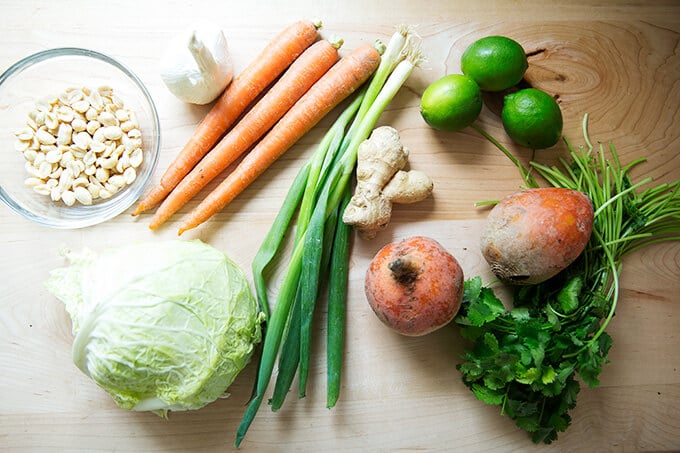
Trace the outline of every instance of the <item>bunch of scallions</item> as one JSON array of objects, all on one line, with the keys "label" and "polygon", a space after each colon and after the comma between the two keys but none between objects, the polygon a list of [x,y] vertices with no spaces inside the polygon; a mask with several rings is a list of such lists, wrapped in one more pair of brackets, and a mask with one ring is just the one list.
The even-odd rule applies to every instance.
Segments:
[{"label": "bunch of scallions", "polygon": [[680,240],[680,180],[654,185],[649,177],[634,183],[629,172],[645,160],[640,159],[623,166],[613,144],[593,146],[589,138],[586,114],[583,120],[584,146],[575,147],[565,138],[570,160],[561,159],[559,165],[548,166],[532,161],[528,170],[502,145],[479,127],[474,127],[517,165],[527,187],[539,187],[533,174],[539,174],[549,185],[582,191],[591,198],[595,211],[593,232],[585,250],[577,261],[552,279],[536,285],[514,287],[511,308],[506,308],[496,296],[492,288],[483,284],[478,276],[466,281],[462,306],[456,318],[463,336],[472,341],[472,346],[466,350],[458,367],[465,383],[477,398],[486,403],[500,406],[501,413],[512,419],[517,426],[530,434],[534,442],[552,443],[571,424],[570,411],[575,407],[581,381],[592,388],[599,385],[599,376],[613,341],[606,330],[616,311],[620,293],[620,276],[624,257],[646,246],[660,242]]},{"label": "bunch of scallions", "polygon": [[[400,26],[390,39],[386,46],[378,41],[382,55],[380,64],[373,76],[355,96],[329,129],[308,162],[302,167],[293,182],[280,210],[254,259],[252,266],[256,295],[261,308],[267,315],[266,328],[253,395],[237,431],[235,447],[241,443],[263,400],[276,364],[278,368],[273,394],[269,401],[274,412],[282,406],[297,371],[299,397],[305,397],[309,365],[313,314],[317,300],[322,298],[321,287],[327,287],[328,318],[327,335],[327,407],[332,408],[338,400],[343,351],[350,236],[350,227],[342,222],[342,213],[351,196],[351,183],[356,164],[358,147],[371,133],[383,112],[413,71],[423,60],[418,41],[410,27]],[[286,263],[271,315],[269,311],[267,277],[282,263]],[[283,259],[284,239],[294,226],[293,248],[287,260]],[[324,275],[330,276],[327,282],[321,281]]]}]

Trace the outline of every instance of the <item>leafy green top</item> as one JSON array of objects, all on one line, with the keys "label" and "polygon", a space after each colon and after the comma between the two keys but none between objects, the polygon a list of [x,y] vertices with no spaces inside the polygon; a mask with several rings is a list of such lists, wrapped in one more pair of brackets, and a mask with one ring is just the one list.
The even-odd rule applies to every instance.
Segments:
[{"label": "leafy green top", "polygon": [[619,292],[619,279],[622,257],[651,243],[680,240],[680,180],[637,191],[651,181],[651,177],[634,184],[629,177],[630,169],[644,160],[638,160],[622,168],[614,146],[609,144],[610,159],[605,156],[605,148],[600,144],[596,152],[588,137],[586,115],[582,128],[587,146],[576,149],[565,139],[572,162],[561,161],[561,168],[532,163],[532,171],[527,170],[498,141],[479,130],[517,165],[527,187],[539,187],[532,174],[533,169],[553,186],[581,190],[592,199],[595,210],[595,223],[591,240],[578,260],[554,278],[540,284],[513,288],[512,308],[506,308],[490,287],[484,286],[479,276],[466,281],[462,306],[456,318],[463,336],[472,342],[458,367],[465,383],[479,400],[497,406],[522,429],[530,433],[534,442],[552,443],[571,423],[569,411],[575,407],[580,386],[577,377],[591,388],[599,386],[599,376],[613,342],[605,330],[615,313]]}]

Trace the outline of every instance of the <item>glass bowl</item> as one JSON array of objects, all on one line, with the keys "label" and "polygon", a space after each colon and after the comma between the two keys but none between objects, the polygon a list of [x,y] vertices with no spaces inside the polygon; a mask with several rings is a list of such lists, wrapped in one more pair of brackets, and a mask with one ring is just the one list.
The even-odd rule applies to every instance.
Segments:
[{"label": "glass bowl", "polygon": [[[57,228],[81,228],[97,224],[113,218],[130,207],[141,195],[156,166],[160,149],[160,127],[158,115],[152,98],[140,79],[131,71],[113,58],[95,51],[78,48],[57,48],[35,53],[15,63],[0,76],[0,199],[18,214],[41,225]],[[82,204],[77,201],[70,206],[61,199],[54,201],[50,195],[36,191],[26,180],[33,176],[26,170],[27,161],[16,133],[27,126],[30,112],[35,112],[39,104],[46,105],[71,88],[81,89],[85,87],[94,91],[101,87],[110,87],[127,110],[135,113],[141,135],[143,160],[133,173],[137,176],[108,198],[96,197],[91,204]],[[61,145],[68,144],[62,140]],[[61,161],[57,165],[63,166]]]}]

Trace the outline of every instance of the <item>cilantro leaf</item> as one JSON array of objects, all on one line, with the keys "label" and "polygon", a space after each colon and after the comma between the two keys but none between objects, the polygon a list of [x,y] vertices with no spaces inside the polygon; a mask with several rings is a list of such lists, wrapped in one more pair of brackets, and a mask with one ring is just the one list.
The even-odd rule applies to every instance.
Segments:
[{"label": "cilantro leaf", "polygon": [[534,367],[529,368],[518,373],[516,378],[517,382],[525,384],[530,384],[540,380],[542,374],[540,369]]},{"label": "cilantro leaf", "polygon": [[479,384],[475,384],[471,386],[472,393],[481,401],[487,404],[494,405],[501,405],[503,401],[505,395],[504,391],[502,391],[495,389],[491,389],[485,386]]},{"label": "cilantro leaf", "polygon": [[[569,411],[575,407],[579,386],[575,379],[576,373],[590,386],[595,385],[611,343],[611,338],[604,333],[595,341],[590,341],[600,328],[600,319],[593,315],[566,317],[564,313],[553,313],[558,321],[550,319],[551,310],[538,308],[530,303],[510,310],[506,309],[490,288],[481,286],[481,279],[475,278],[466,282],[466,298],[457,319],[464,337],[473,342],[472,347],[466,350],[462,356],[463,362],[457,365],[465,383],[477,399],[487,404],[500,406],[501,413],[512,419],[519,428],[529,433],[536,442],[551,443],[570,425]],[[568,301],[558,302],[560,310],[576,312],[572,303],[574,295],[581,294],[575,279],[571,279],[569,289],[562,292],[563,300],[569,294]],[[527,290],[522,293],[536,297],[547,297],[548,291]],[[550,288],[550,300],[557,301],[555,288]]]},{"label": "cilantro leaf", "polygon": [[541,381],[544,385],[552,383],[555,379],[556,377],[556,373],[552,366],[548,366],[543,369],[541,376]]},{"label": "cilantro leaf", "polygon": [[575,311],[579,305],[579,299],[583,284],[583,279],[580,277],[575,277],[570,280],[567,283],[557,294],[557,300],[564,314],[569,314]]},{"label": "cilantro leaf", "polygon": [[463,297],[464,301],[469,301],[478,299],[480,293],[483,286],[481,277],[477,276],[469,279],[464,282]]},{"label": "cilantro leaf", "polygon": [[538,403],[533,401],[527,401],[519,399],[512,399],[508,398],[504,407],[506,414],[512,418],[534,416],[540,415],[540,409]]},{"label": "cilantro leaf", "polygon": [[531,315],[528,309],[524,307],[519,307],[521,308],[515,308],[510,311],[510,315],[515,321],[520,322],[527,322],[531,319]]},{"label": "cilantro leaf", "polygon": [[506,310],[502,302],[498,299],[490,288],[482,287],[480,278],[476,277],[465,282],[464,287],[463,303],[461,309],[461,314],[456,317],[459,324],[475,326],[479,327],[494,320],[499,316],[505,313]]},{"label": "cilantro leaf", "polygon": [[611,337],[605,331],[598,339],[598,341],[590,343],[585,349],[578,354],[578,373],[583,380],[589,387],[593,388],[598,386],[600,382],[598,378],[604,364],[608,363],[607,354],[612,343]]}]

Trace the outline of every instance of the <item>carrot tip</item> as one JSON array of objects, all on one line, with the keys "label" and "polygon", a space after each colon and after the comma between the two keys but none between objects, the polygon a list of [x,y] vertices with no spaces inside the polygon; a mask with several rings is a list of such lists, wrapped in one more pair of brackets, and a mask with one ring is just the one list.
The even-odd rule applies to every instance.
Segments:
[{"label": "carrot tip", "polygon": [[163,223],[163,221],[158,219],[157,215],[154,215],[150,221],[148,227],[150,228],[148,229],[154,230],[158,229]]}]

